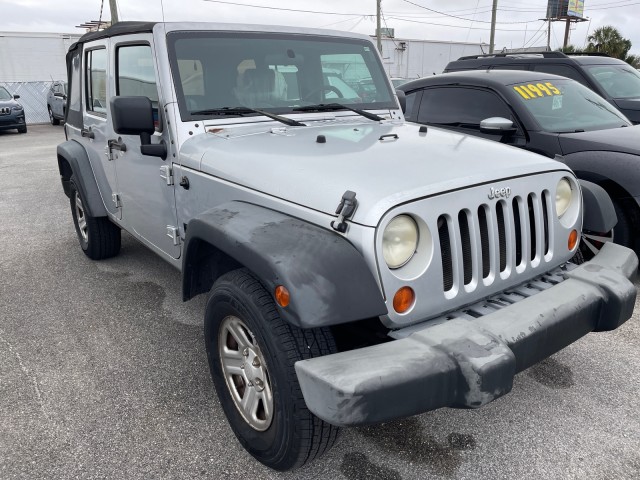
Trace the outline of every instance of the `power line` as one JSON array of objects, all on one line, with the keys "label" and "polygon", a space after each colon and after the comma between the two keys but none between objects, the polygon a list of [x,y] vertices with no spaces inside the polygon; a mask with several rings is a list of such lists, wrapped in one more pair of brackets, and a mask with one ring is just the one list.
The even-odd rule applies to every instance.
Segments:
[{"label": "power line", "polygon": [[[460,16],[453,15],[443,12],[432,9],[413,2],[409,0],[401,0],[410,4],[422,9],[445,16],[465,21],[474,21]],[[507,22],[495,22],[502,24],[517,24],[534,23],[538,21],[538,19],[534,20],[525,21]],[[490,21],[476,20],[477,23],[493,23]]]},{"label": "power line", "polygon": [[203,0],[207,2],[247,7],[265,9],[271,10],[284,11],[307,13],[330,15],[345,16],[356,16],[375,17],[375,14],[349,13],[328,12],[324,11],[320,11],[297,9],[278,7],[274,7],[261,5],[247,4],[227,1],[217,0]]}]

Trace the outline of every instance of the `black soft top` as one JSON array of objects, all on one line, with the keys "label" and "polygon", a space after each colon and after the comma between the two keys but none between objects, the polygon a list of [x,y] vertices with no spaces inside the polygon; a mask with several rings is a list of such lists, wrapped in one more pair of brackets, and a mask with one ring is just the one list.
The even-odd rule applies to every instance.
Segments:
[{"label": "black soft top", "polygon": [[106,29],[99,31],[86,33],[75,43],[71,46],[69,50],[73,50],[80,44],[86,43],[95,40],[133,33],[150,33],[157,22],[125,21],[114,24]]}]

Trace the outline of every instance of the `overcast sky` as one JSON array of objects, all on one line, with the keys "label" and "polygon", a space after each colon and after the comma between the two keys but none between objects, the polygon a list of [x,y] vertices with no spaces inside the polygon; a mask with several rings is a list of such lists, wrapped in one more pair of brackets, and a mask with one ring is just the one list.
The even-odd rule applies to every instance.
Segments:
[{"label": "overcast sky", "polygon": [[[268,0],[239,0],[219,1],[197,0],[164,0],[164,12],[166,21],[207,21],[275,24],[330,28],[371,34],[375,32],[376,0],[326,0],[320,1]],[[489,30],[492,0],[381,0],[385,22],[383,26],[394,28],[396,37],[489,43]],[[70,32],[83,33],[76,26],[86,21],[99,19],[102,0],[0,0],[0,31]],[[498,0],[496,49],[529,46],[542,46],[546,44],[546,27],[538,19],[545,16],[547,0]],[[640,0],[585,0],[585,15],[590,20],[576,25],[571,32],[570,43],[583,47],[590,32],[602,26],[612,25],[633,42],[632,53],[640,54]],[[117,0],[121,20],[162,20],[161,0]],[[563,43],[565,22],[555,22],[552,27],[551,46],[555,49]],[[102,19],[110,19],[109,0],[104,0]],[[296,12],[276,9],[308,10],[308,12]]]}]

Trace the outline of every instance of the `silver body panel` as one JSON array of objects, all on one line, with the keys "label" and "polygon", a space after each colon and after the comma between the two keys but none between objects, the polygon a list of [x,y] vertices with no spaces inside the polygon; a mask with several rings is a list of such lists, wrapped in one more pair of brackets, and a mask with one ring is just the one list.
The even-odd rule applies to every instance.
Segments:
[{"label": "silver body panel", "polygon": [[[140,155],[138,137],[122,136],[128,150],[109,159],[105,152],[106,140],[118,138],[109,120],[84,112],[85,125],[92,125],[96,139],[82,138],[77,128],[67,128],[68,135],[86,147],[103,201],[112,219],[180,270],[182,247],[167,236],[167,227],[173,227],[184,239],[184,226],[195,216],[228,201],[241,200],[276,210],[328,229],[344,191],[355,190],[359,204],[344,236],[361,252],[388,302],[399,285],[410,283],[419,293],[419,300],[409,313],[402,316],[391,314],[383,320],[392,328],[403,327],[467,304],[550,269],[569,259],[572,253],[559,247],[567,238],[563,230],[553,240],[554,256],[529,267],[524,272],[449,298],[442,295],[442,269],[434,258],[429,269],[417,275],[400,279],[379,259],[381,228],[398,213],[410,213],[424,219],[433,233],[438,216],[486,203],[489,186],[508,187],[523,194],[530,186],[554,192],[558,178],[573,175],[567,167],[538,155],[488,141],[434,128],[420,134],[418,125],[406,123],[400,109],[375,112],[387,119],[377,123],[350,112],[289,114],[307,127],[289,127],[261,116],[188,122],[181,121],[164,38],[167,31],[202,30],[265,31],[355,37],[352,33],[267,26],[180,23],[155,25],[152,34],[124,35],[85,44],[85,50],[103,44],[113,53],[118,44],[136,41],[150,44],[154,55],[163,131],[155,133],[153,143],[164,140],[168,147],[167,160]],[[108,98],[114,95],[114,54],[109,53]],[[159,170],[165,165],[171,168],[174,183],[169,186]],[[118,193],[122,208],[115,207],[111,194]],[[182,177],[189,178],[189,190],[178,185]],[[315,142],[319,134],[326,136],[326,143]],[[379,138],[392,133],[399,138]],[[580,219],[571,228],[580,228]]]}]

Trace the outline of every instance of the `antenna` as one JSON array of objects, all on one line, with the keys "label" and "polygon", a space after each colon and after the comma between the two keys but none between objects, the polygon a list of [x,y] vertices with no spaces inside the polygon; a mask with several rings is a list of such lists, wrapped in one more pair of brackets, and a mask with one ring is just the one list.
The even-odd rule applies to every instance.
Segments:
[{"label": "antenna", "polygon": [[165,17],[164,9],[163,0],[160,0],[161,5],[162,19],[163,23],[165,23],[166,22]]}]

